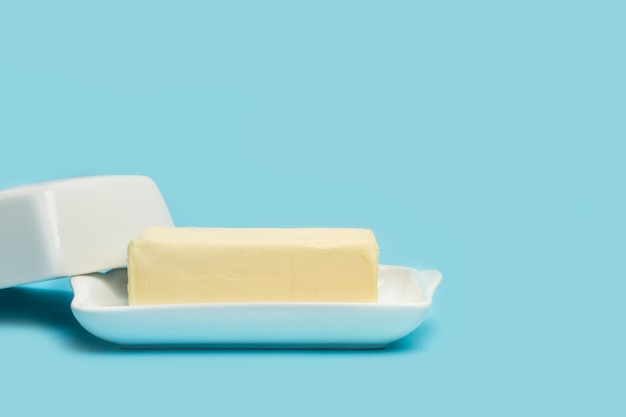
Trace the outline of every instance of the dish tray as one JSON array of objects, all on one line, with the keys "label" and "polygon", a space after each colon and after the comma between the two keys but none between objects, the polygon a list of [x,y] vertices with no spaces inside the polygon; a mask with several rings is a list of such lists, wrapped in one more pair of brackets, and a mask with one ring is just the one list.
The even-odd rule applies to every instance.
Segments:
[{"label": "dish tray", "polygon": [[434,270],[417,270],[407,267],[380,265],[378,277],[378,303],[311,303],[291,302],[183,304],[146,306],[128,306],[127,281],[126,269],[118,269],[106,272],[71,277],[71,283],[74,293],[71,309],[78,322],[93,335],[127,348],[318,348],[341,349],[380,348],[407,335],[417,328],[427,315],[434,292],[441,280],[441,272]]}]

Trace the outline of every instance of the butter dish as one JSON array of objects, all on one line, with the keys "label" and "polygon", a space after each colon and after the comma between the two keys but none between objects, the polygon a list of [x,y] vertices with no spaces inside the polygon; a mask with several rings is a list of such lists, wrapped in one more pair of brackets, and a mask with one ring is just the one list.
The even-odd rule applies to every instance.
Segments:
[{"label": "butter dish", "polygon": [[73,276],[70,281],[74,294],[71,309],[78,322],[89,332],[100,338],[128,348],[202,347],[207,348],[380,348],[407,335],[419,326],[430,309],[434,292],[441,280],[441,272],[434,270],[420,271],[406,267],[380,265],[378,275],[378,302],[370,303],[264,302],[180,304],[141,306],[128,306],[127,269],[118,269],[103,273]]},{"label": "butter dish", "polygon": [[126,253],[128,242],[148,226],[172,226],[173,222],[163,198],[155,183],[149,177],[132,175],[84,177],[44,182],[0,191],[0,289],[52,278],[74,275],[124,267],[127,259]]}]

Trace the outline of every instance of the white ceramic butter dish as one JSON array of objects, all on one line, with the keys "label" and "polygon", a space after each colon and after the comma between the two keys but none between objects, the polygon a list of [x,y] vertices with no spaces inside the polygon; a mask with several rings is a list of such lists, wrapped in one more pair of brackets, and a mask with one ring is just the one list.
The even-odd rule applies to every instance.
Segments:
[{"label": "white ceramic butter dish", "polygon": [[75,294],[70,307],[78,322],[87,330],[96,336],[124,347],[158,347],[253,348],[380,348],[407,335],[420,325],[430,308],[433,294],[441,280],[441,273],[435,270],[418,271],[412,268],[396,266],[380,266],[378,278],[379,299],[377,303],[231,303],[137,306],[128,306],[127,281],[126,269],[120,269],[101,274],[94,274],[72,277],[70,281]]},{"label": "white ceramic butter dish", "polygon": [[0,191],[0,289],[52,278],[101,271],[125,266],[127,258],[126,252],[129,241],[148,226],[173,226],[172,220],[162,196],[156,185],[150,178],[142,176],[94,176],[45,182]]}]

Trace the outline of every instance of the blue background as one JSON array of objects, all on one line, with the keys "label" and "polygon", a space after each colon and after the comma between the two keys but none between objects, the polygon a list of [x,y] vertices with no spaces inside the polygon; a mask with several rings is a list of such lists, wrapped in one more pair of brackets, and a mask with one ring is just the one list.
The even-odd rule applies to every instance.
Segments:
[{"label": "blue background", "polygon": [[409,337],[382,351],[123,351],[88,334],[75,322],[68,307],[72,294],[66,279],[0,291],[0,405],[4,411],[96,415],[229,414],[324,415],[624,415],[624,359],[625,225],[626,58],[624,52],[626,9],[621,1],[427,1],[207,2],[60,2],[4,2],[0,7],[0,188],[58,178],[104,174],[144,174],[156,180],[177,223],[183,226],[348,226],[373,228],[378,238],[381,263],[440,269],[445,276],[427,321]]}]

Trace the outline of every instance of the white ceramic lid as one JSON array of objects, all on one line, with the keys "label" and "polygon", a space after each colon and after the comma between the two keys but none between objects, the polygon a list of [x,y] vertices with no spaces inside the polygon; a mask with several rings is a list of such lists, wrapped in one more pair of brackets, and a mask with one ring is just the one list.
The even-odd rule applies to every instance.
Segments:
[{"label": "white ceramic lid", "polygon": [[152,226],[174,226],[170,214],[161,194],[156,185],[150,178],[143,176],[120,176],[85,177],[53,181],[13,188],[0,191],[0,288],[4,288],[57,277],[76,275],[122,267],[127,264],[127,248],[129,241],[146,228]]}]

